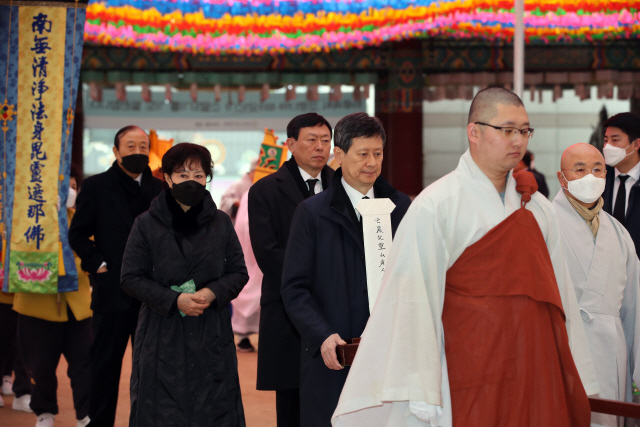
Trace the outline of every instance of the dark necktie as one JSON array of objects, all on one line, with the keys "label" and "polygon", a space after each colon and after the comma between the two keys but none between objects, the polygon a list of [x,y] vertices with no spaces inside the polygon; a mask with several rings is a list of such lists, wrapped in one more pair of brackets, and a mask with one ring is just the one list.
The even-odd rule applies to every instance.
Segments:
[{"label": "dark necktie", "polygon": [[625,224],[626,208],[626,181],[629,176],[627,175],[619,175],[620,184],[617,192],[616,199],[613,211],[613,216],[623,225]]},{"label": "dark necktie", "polygon": [[308,197],[315,195],[315,187],[316,183],[320,180],[316,179],[310,179],[306,180],[307,183],[309,188]]},{"label": "dark necktie", "polygon": [[[359,219],[361,227],[362,229],[363,225],[362,216],[360,213],[360,217]],[[362,199],[371,199],[367,196],[363,196],[365,197],[362,197]]]}]

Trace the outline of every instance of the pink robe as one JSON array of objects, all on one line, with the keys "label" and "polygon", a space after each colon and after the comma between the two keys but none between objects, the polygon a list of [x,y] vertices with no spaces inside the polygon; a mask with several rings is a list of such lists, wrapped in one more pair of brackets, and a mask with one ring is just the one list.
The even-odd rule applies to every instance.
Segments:
[{"label": "pink robe", "polygon": [[260,304],[261,288],[263,274],[259,268],[252,250],[249,233],[248,210],[248,191],[246,191],[242,197],[238,210],[235,223],[235,229],[244,253],[245,262],[250,279],[236,299],[232,301],[233,310],[232,321],[232,328],[234,333],[243,335],[246,334],[258,333],[259,329]]}]

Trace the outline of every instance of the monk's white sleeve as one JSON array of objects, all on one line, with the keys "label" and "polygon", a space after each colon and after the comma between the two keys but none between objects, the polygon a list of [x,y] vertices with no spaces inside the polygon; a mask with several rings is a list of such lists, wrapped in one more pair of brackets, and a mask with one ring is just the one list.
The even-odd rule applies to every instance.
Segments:
[{"label": "monk's white sleeve", "polygon": [[554,212],[550,212],[549,216],[546,240],[554,270],[564,310],[570,349],[577,369],[587,395],[598,394],[600,390],[592,360],[591,354],[579,309],[575,292],[568,267],[567,267],[562,244],[559,225]]},{"label": "monk's white sleeve", "polygon": [[[442,358],[443,348],[441,316],[445,276],[449,260],[444,238],[434,212],[429,209],[428,204],[415,201],[409,209],[396,233],[380,292],[367,326],[332,420],[334,426],[396,426],[391,420],[410,422],[404,417],[410,401],[423,402],[433,405],[442,406]],[[419,422],[415,417],[409,416],[415,422]]]},{"label": "monk's white sleeve", "polygon": [[640,313],[638,313],[638,307],[640,307],[640,262],[637,257],[634,244],[629,234],[624,229],[624,242],[627,248],[627,281],[623,296],[622,306],[620,312],[625,337],[627,346],[628,364],[632,378],[636,385],[640,385]]},{"label": "monk's white sleeve", "polygon": [[443,417],[442,406],[432,405],[425,402],[419,402],[409,401],[409,410],[410,414],[416,417],[420,421],[428,424],[432,427],[435,427],[439,426],[438,420]]}]

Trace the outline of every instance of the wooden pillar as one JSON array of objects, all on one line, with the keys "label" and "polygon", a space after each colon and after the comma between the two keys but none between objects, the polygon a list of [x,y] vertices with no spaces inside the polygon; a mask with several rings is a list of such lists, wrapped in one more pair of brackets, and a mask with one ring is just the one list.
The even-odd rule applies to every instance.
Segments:
[{"label": "wooden pillar", "polygon": [[410,40],[395,44],[391,53],[389,72],[381,76],[380,81],[376,88],[376,115],[382,122],[386,132],[387,140],[384,152],[382,175],[398,190],[410,195],[418,195],[423,188],[423,142],[422,95],[423,80],[422,75],[422,42],[418,40]]},{"label": "wooden pillar", "polygon": [[640,116],[640,98],[633,96],[630,100],[630,112],[632,112]]},{"label": "wooden pillar", "polygon": [[393,113],[378,113],[377,117],[382,121],[387,135],[387,144],[384,151],[383,170],[382,174],[396,189],[409,195],[415,196],[423,190],[423,164],[422,141],[422,112],[395,112]]},{"label": "wooden pillar", "polygon": [[80,81],[78,87],[77,93],[74,126],[72,137],[72,164],[77,166],[78,169],[83,172],[83,142],[84,124],[83,101],[83,94],[82,81]]}]

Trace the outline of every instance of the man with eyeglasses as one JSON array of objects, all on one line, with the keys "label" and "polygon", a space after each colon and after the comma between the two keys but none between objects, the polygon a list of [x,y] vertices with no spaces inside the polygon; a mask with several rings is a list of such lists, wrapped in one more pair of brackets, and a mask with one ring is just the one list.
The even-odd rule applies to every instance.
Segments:
[{"label": "man with eyeglasses", "polygon": [[478,92],[471,105],[467,128],[469,150],[462,156],[457,169],[426,188],[411,205],[395,236],[382,286],[333,417],[333,426],[398,426],[589,426],[590,410],[587,395],[599,392],[575,295],[570,282],[562,248],[560,228],[550,203],[538,192],[534,177],[528,172],[511,173],[524,154],[533,131],[521,99],[503,88],[491,88]]},{"label": "man with eyeglasses", "polygon": [[607,165],[607,182],[603,196],[604,202],[604,210],[618,220],[629,232],[634,242],[637,254],[640,255],[640,117],[632,113],[620,113],[609,118],[604,124],[605,133],[604,138],[605,145],[603,149],[605,161]]},{"label": "man with eyeglasses", "polygon": [[[640,306],[640,276],[639,263],[631,237],[625,228],[609,214],[601,210],[604,203],[601,196],[604,190],[606,177],[605,160],[597,148],[589,144],[579,143],[571,146],[564,151],[561,160],[561,169],[557,174],[561,189],[553,201],[553,206],[558,216],[567,263],[577,298],[601,392],[593,397],[605,399],[631,402],[631,378],[640,384],[640,361],[638,348],[640,344],[640,316],[636,309]],[[592,413],[591,425],[615,427],[625,420],[612,415]]]}]

